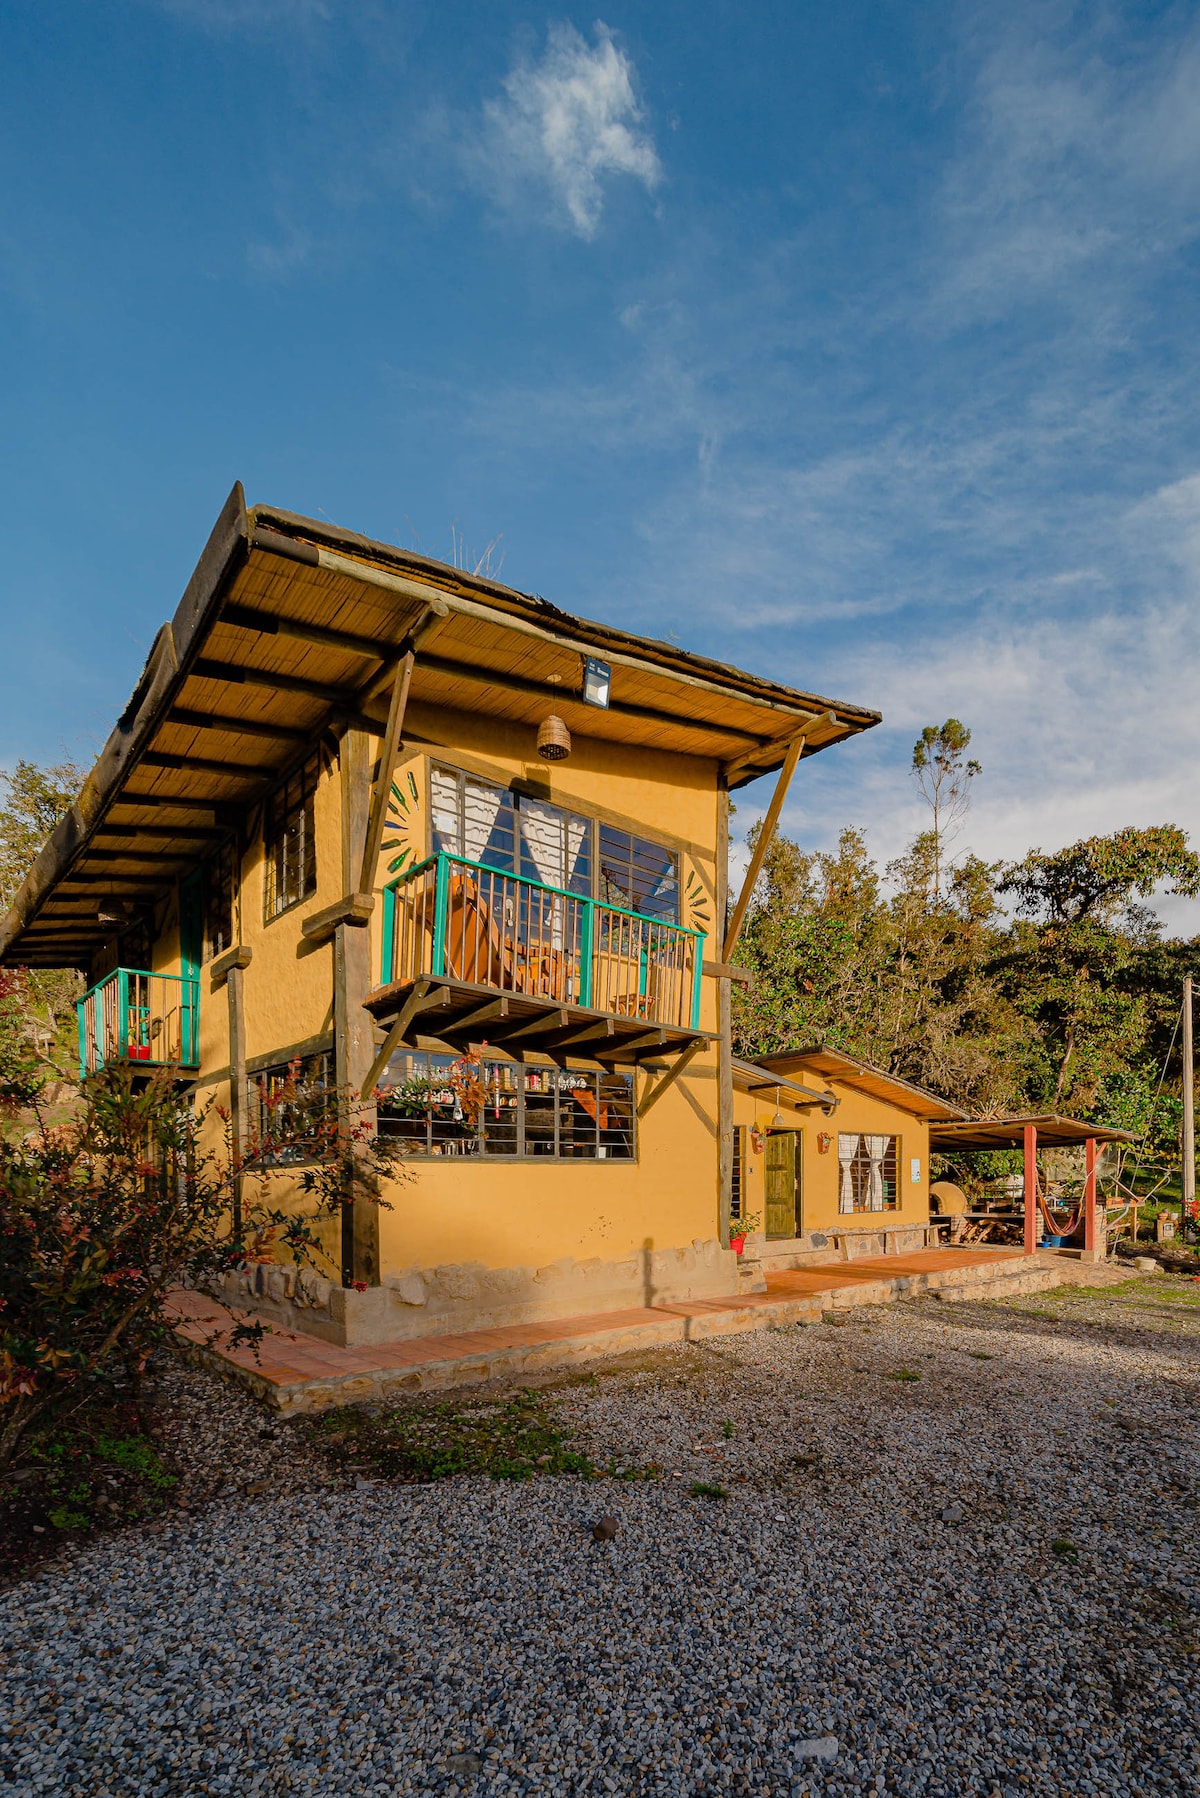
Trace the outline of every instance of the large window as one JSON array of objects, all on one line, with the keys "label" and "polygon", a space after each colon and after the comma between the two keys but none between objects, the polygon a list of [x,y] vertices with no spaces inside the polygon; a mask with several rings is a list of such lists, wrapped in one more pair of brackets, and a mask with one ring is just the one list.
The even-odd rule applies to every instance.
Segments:
[{"label": "large window", "polygon": [[632,1076],[566,1070],[402,1050],[392,1056],[377,1092],[380,1135],[403,1139],[414,1155],[607,1160],[630,1160],[635,1158],[634,1092]]},{"label": "large window", "polygon": [[266,868],[265,913],[268,921],[313,894],[317,884],[314,827],[314,801],[319,765],[314,755],[267,799],[264,828]]},{"label": "large window", "polygon": [[840,1133],[838,1139],[839,1169],[839,1213],[875,1212],[897,1209],[898,1203],[899,1137],[892,1135],[861,1133]]},{"label": "large window", "polygon": [[336,1085],[333,1053],[325,1051],[261,1070],[249,1077],[251,1156],[253,1164],[264,1167],[293,1165],[321,1157],[331,1150],[336,1114]]},{"label": "large window", "polygon": [[670,923],[679,923],[679,861],[673,852],[649,840],[453,768],[434,766],[431,775],[433,846],[524,879],[594,897],[611,906]]}]

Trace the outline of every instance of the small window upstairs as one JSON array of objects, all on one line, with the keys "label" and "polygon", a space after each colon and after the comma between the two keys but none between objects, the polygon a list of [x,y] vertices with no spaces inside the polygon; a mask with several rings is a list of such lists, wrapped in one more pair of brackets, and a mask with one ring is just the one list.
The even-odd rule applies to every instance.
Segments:
[{"label": "small window upstairs", "polygon": [[314,821],[314,804],[319,765],[315,754],[269,796],[265,809],[264,832],[266,869],[265,884],[265,917],[269,921],[316,892],[317,879]]}]

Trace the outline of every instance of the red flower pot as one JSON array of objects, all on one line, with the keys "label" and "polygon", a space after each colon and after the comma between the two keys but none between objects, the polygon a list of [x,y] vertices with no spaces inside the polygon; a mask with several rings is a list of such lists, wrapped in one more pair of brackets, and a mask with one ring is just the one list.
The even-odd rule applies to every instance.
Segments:
[{"label": "red flower pot", "polygon": [[734,1251],[736,1255],[740,1257],[743,1252],[745,1240],[745,1236],[731,1236],[730,1241],[730,1246]]}]

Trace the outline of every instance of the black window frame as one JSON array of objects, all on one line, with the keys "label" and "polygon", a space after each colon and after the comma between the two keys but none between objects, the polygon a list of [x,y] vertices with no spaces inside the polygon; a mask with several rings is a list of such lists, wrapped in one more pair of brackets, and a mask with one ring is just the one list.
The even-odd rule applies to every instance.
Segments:
[{"label": "black window frame", "polygon": [[[315,831],[315,798],[321,771],[320,751],[312,753],[270,792],[264,804],[263,825],[264,861],[264,921],[268,924],[313,896],[317,889],[317,865]],[[299,845],[293,868],[288,863],[289,834],[299,824]]]},{"label": "black window frame", "polygon": [[[404,1141],[406,1159],[422,1160],[466,1158],[479,1162],[577,1162],[636,1165],[639,1155],[634,1076],[507,1061],[493,1056],[453,1057],[426,1050],[400,1049],[392,1058],[376,1092],[379,1136]],[[408,1105],[389,1101],[389,1094],[405,1086],[411,1095]]]},{"label": "black window frame", "polygon": [[[330,1158],[331,1144],[320,1154],[318,1133],[337,1113],[337,1094],[334,1050],[329,1049],[275,1063],[247,1074],[251,1153],[246,1164],[249,1168],[290,1170]],[[306,1144],[301,1133],[299,1141],[273,1150],[267,1146],[279,1132],[278,1115],[295,1109],[298,1113],[297,1121],[302,1125],[307,1111],[313,1124]],[[301,1096],[293,1101],[281,1096],[281,1090],[292,1082],[301,1088]]]},{"label": "black window frame", "polygon": [[[474,780],[506,796],[511,824],[512,848],[493,863],[500,872],[522,880],[536,879],[525,870],[520,818],[522,802],[549,807],[588,826],[588,838],[586,860],[588,887],[584,892],[571,872],[561,888],[592,899],[598,904],[676,926],[682,926],[682,857],[679,851],[657,839],[561,803],[431,756],[428,765],[428,783],[431,848],[434,853],[434,775],[451,775],[458,781],[457,812],[458,844],[465,843],[465,782]],[[664,860],[668,873],[667,881],[659,880],[658,890],[672,893],[671,907],[647,909],[636,901],[639,872],[649,866],[648,852]],[[627,886],[619,886],[613,878],[619,866]],[[510,822],[501,825],[501,835],[510,835]],[[456,846],[450,853],[465,854],[465,849]],[[481,856],[477,859],[484,865],[493,866]]]}]

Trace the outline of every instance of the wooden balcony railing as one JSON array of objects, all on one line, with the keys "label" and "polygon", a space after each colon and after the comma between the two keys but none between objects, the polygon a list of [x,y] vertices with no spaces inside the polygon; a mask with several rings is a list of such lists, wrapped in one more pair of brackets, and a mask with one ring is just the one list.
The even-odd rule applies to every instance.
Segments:
[{"label": "wooden balcony railing", "polygon": [[197,1067],[199,1060],[199,981],[192,977],[118,968],[86,993],[77,1003],[80,1079],[115,1061],[152,1066]]},{"label": "wooden balcony railing", "polygon": [[703,933],[637,914],[568,891],[511,875],[452,854],[440,853],[413,868],[384,891],[382,984],[434,977],[683,1029],[699,1029]]}]

